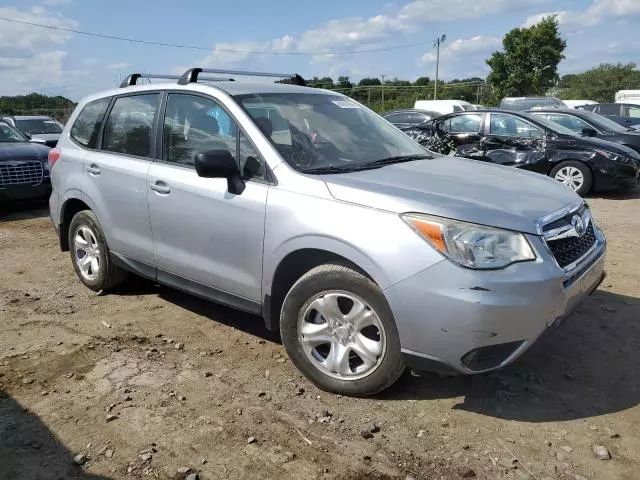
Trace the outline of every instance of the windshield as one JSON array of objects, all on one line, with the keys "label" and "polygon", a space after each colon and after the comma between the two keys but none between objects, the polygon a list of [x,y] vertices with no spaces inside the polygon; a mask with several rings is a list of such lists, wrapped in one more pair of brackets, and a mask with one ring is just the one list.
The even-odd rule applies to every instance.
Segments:
[{"label": "windshield", "polygon": [[52,119],[30,119],[26,120],[15,120],[16,126],[22,133],[37,134],[58,134],[62,132],[63,127],[59,123]]},{"label": "windshield", "polygon": [[551,107],[566,108],[566,105],[558,99],[554,97],[541,97],[537,98],[506,99],[503,99],[499,107],[503,109],[524,111],[539,107]]},{"label": "windshield", "polygon": [[332,94],[300,93],[262,94],[240,95],[234,97],[250,116],[265,135],[271,141],[287,163],[299,171],[324,168],[353,169],[368,163],[393,157],[425,156],[426,150],[384,119],[348,98]]},{"label": "windshield", "polygon": [[526,117],[554,132],[563,135],[578,136],[578,134],[572,130],[557,123],[551,121],[545,118],[541,115],[531,114],[522,114]]},{"label": "windshield", "polygon": [[0,123],[0,143],[11,142],[25,142],[26,140],[20,133],[8,125],[4,123]]},{"label": "windshield", "polygon": [[592,113],[584,113],[581,115],[591,123],[595,125],[601,129],[608,132],[616,132],[623,133],[629,130],[608,118],[598,114]]}]

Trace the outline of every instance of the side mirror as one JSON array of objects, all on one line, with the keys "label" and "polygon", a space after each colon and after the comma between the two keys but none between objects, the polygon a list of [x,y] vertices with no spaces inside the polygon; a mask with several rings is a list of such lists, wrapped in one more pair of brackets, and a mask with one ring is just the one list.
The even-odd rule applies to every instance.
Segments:
[{"label": "side mirror", "polygon": [[588,137],[594,137],[598,135],[598,133],[595,129],[587,127],[586,127],[582,129],[582,135]]},{"label": "side mirror", "polygon": [[241,177],[236,161],[228,150],[220,149],[218,150],[212,150],[196,154],[195,159],[195,166],[197,174],[201,177],[206,178],[226,178],[229,193],[241,195],[245,188],[245,184]]}]

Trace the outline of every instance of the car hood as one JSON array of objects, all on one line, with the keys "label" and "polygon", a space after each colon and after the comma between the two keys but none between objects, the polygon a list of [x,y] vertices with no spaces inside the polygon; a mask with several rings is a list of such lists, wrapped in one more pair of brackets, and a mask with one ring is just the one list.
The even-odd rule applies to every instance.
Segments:
[{"label": "car hood", "polygon": [[418,212],[528,233],[536,234],[536,220],[579,200],[578,196],[562,184],[542,175],[513,168],[453,157],[438,156],[430,160],[422,160],[386,166],[382,168],[342,174],[324,175],[323,179],[333,197],[343,201],[397,213]]},{"label": "car hood", "polygon": [[48,158],[49,147],[28,142],[0,142],[0,162],[3,161],[21,159],[37,159],[44,160]]}]

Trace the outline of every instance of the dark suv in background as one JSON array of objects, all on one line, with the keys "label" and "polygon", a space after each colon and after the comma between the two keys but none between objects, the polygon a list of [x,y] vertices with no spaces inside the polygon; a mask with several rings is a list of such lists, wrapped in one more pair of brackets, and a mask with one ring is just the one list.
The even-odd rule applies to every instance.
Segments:
[{"label": "dark suv in background", "polygon": [[636,127],[640,126],[640,105],[620,103],[605,103],[601,104],[597,104],[583,105],[576,108],[596,113],[607,117],[620,125],[628,127]]},{"label": "dark suv in background", "polygon": [[600,139],[580,136],[571,130],[541,117],[526,113],[492,110],[448,114],[432,121],[429,139],[419,142],[432,151],[530,170],[549,176],[563,183],[580,195],[586,195],[591,189],[606,190],[616,188],[632,188],[637,186],[639,154],[630,148]]}]

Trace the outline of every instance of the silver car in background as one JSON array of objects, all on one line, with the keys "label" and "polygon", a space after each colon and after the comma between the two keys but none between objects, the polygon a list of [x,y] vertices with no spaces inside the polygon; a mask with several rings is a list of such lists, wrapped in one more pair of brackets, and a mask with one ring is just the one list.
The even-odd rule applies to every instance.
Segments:
[{"label": "silver car in background", "polygon": [[278,330],[292,362],[319,387],[332,392],[358,396],[375,394],[393,384],[407,366],[468,374],[488,371],[514,362],[544,331],[559,324],[603,280],[605,241],[586,204],[569,189],[550,178],[510,168],[431,154],[381,117],[351,99],[334,92],[288,84],[233,81],[199,82],[200,68],[187,71],[177,83],[138,84],[135,74],[118,89],[91,96],[80,102],[50,156],[53,191],[50,200],[51,216],[63,250],[68,250],[79,279],[92,290],[114,290],[129,272],[263,317],[269,329]]}]

